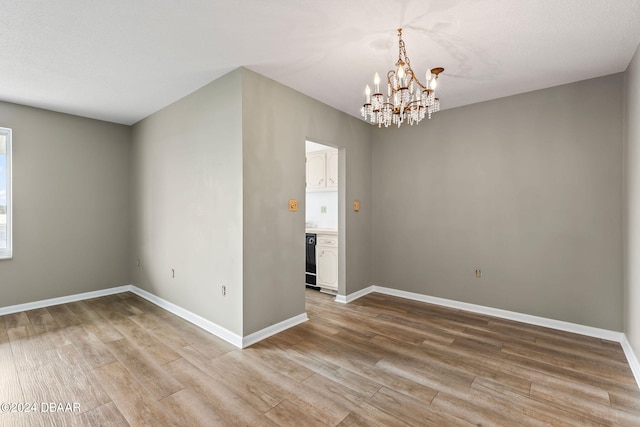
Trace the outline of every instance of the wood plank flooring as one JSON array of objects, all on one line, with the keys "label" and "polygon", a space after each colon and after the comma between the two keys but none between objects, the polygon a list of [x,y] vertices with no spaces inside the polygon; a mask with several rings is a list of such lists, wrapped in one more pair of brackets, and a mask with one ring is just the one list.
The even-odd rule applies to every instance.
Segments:
[{"label": "wood plank flooring", "polygon": [[[242,351],[131,293],[121,294],[0,316],[0,402],[37,404],[35,412],[0,412],[1,426],[276,426],[516,426],[640,426],[640,393],[619,344],[592,338],[378,294],[367,295],[348,305],[336,304],[330,296],[307,290],[307,310],[310,320]],[[77,405],[76,410],[58,412],[66,404]]]}]

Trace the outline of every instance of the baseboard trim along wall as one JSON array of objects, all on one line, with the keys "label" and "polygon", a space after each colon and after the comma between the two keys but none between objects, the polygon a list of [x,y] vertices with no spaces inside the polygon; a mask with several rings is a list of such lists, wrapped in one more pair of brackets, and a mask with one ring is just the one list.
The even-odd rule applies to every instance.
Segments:
[{"label": "baseboard trim along wall", "polygon": [[568,322],[541,317],[479,305],[441,298],[383,287],[375,286],[373,292],[415,300],[462,310],[530,324],[574,333],[598,338],[607,340],[620,342],[624,334],[622,333]]},{"label": "baseboard trim along wall", "polygon": [[306,313],[304,313],[285,320],[261,330],[243,337],[242,342],[242,348],[245,348],[262,340],[285,330],[307,321],[308,317]]},{"label": "baseboard trim along wall", "polygon": [[621,344],[628,361],[631,369],[638,385],[640,388],[640,359],[638,359],[625,335],[624,334]]},{"label": "baseboard trim along wall", "polygon": [[24,311],[47,307],[62,304],[78,301],[125,292],[131,291],[131,287],[128,285],[101,290],[88,292],[67,296],[20,304],[4,307],[0,307],[0,316]]},{"label": "baseboard trim along wall", "polygon": [[308,320],[307,314],[303,313],[275,324],[256,332],[243,337],[232,332],[200,316],[133,285],[130,285],[130,291],[135,294],[188,321],[239,348],[245,348],[261,340],[269,337]]},{"label": "baseboard trim along wall", "polygon": [[174,314],[216,336],[230,343],[239,348],[242,348],[242,337],[206,319],[183,308],[138,287],[131,285],[129,291],[162,308]]},{"label": "baseboard trim along wall", "polygon": [[239,348],[245,348],[261,340],[308,320],[307,314],[303,313],[243,337],[232,332],[206,319],[149,292],[132,285],[122,286],[84,293],[4,307],[0,307],[0,316],[30,310],[68,303],[126,292],[131,292],[193,324]]},{"label": "baseboard trim along wall", "polygon": [[373,288],[371,285],[370,287],[360,290],[348,295],[344,296],[340,295],[336,295],[335,300],[337,302],[342,303],[344,304],[349,303],[359,298],[372,292],[373,292],[372,288]]},{"label": "baseboard trim along wall", "polygon": [[374,292],[447,307],[496,317],[535,325],[612,341],[620,343],[624,352],[639,388],[640,388],[640,362],[635,354],[624,333],[567,322],[484,306],[404,291],[376,285],[372,285],[366,288],[345,296],[336,296],[336,302],[348,303],[368,294]]}]

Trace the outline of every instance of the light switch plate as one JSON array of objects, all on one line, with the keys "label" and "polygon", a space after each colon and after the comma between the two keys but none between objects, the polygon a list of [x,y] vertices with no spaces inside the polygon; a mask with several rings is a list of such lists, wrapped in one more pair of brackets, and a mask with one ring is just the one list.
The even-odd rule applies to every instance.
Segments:
[{"label": "light switch plate", "polygon": [[290,199],[289,202],[289,211],[294,212],[296,212],[298,209],[298,203],[297,199]]},{"label": "light switch plate", "polygon": [[353,210],[357,212],[360,210],[360,201],[358,200],[354,200],[353,205]]}]

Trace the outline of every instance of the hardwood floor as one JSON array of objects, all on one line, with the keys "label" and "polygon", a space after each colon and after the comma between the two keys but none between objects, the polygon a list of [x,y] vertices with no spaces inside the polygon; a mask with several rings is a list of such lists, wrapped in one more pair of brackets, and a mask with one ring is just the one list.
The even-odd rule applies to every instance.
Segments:
[{"label": "hardwood floor", "polygon": [[640,426],[640,393],[619,344],[573,334],[377,294],[368,295],[346,306],[333,302],[330,296],[307,290],[307,310],[310,320],[242,351],[133,294],[126,293],[13,314],[0,317],[0,402],[37,404],[22,412],[2,412],[0,418],[1,426],[139,426],[291,425],[300,426],[407,426],[462,426],[519,425],[592,426],[613,425]]}]

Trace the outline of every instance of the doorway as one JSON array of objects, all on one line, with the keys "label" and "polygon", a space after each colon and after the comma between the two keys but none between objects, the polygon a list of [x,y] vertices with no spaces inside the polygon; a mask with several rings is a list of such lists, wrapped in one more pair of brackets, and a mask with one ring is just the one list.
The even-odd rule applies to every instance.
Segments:
[{"label": "doorway", "polygon": [[305,221],[307,261],[306,288],[333,295],[337,295],[340,282],[340,276],[339,248],[341,237],[339,232],[340,204],[340,152],[337,148],[307,140],[305,144],[306,177],[305,194]]}]

